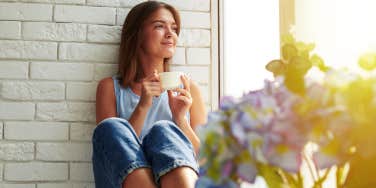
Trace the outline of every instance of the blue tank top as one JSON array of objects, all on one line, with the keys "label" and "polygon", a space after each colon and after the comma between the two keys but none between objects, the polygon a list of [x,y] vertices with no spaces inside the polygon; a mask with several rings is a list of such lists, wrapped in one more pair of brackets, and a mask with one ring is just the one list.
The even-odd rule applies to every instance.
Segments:
[{"label": "blue tank top", "polygon": [[[168,99],[168,95],[166,90],[158,97],[153,97],[152,105],[148,112],[144,121],[144,125],[142,129],[141,133],[139,137],[140,141],[142,141],[145,135],[148,133],[155,122],[161,120],[168,120],[172,121],[172,114],[169,106]],[[130,87],[123,88],[120,84],[119,77],[115,75],[112,78],[114,83],[114,87],[116,99],[117,118],[118,117],[128,120],[132,114],[136,107],[141,97],[134,93]],[[187,114],[188,119],[189,121],[189,114]]]}]

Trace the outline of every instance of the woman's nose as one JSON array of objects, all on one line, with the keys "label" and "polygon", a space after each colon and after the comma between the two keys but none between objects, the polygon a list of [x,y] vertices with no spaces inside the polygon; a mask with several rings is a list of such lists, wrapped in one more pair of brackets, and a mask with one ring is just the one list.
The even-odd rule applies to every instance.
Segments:
[{"label": "woman's nose", "polygon": [[172,37],[171,33],[167,33],[166,36],[166,38],[171,38]]},{"label": "woman's nose", "polygon": [[167,28],[166,31],[166,35],[165,33],[166,38],[171,38],[172,36],[172,29],[171,28]]}]

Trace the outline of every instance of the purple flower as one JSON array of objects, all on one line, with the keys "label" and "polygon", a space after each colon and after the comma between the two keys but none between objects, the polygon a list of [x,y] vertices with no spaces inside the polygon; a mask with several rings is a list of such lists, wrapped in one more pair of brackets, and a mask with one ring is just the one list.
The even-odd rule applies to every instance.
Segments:
[{"label": "purple flower", "polygon": [[222,177],[226,177],[230,176],[231,171],[232,173],[233,166],[234,166],[232,161],[230,160],[228,161],[224,164],[224,165],[222,169]]},{"label": "purple flower", "polygon": [[247,163],[242,163],[237,166],[237,172],[236,172],[239,178],[250,183],[254,183],[258,172],[257,168],[255,167],[253,163],[249,162]]},{"label": "purple flower", "polygon": [[288,146],[280,145],[276,145],[276,146],[268,148],[268,149],[265,154],[266,158],[270,164],[281,168],[286,171],[295,173],[299,171],[302,161],[301,150],[292,150],[287,147]]},{"label": "purple flower", "polygon": [[[279,144],[284,144],[291,148],[298,149],[300,149],[304,147],[304,146],[307,142],[307,137],[302,126],[299,126],[302,124],[293,117],[288,118],[290,119],[284,118],[286,119],[274,119],[269,128],[267,137],[264,139],[273,139],[275,140],[267,140],[268,143]],[[277,138],[279,139],[277,141],[276,138]]]},{"label": "purple flower", "polygon": [[317,169],[323,169],[331,167],[334,165],[335,165],[339,164],[340,160],[334,155],[326,154],[320,151],[318,152],[313,153],[313,161]]},{"label": "purple flower", "polygon": [[221,183],[217,184],[211,179],[207,177],[201,177],[196,181],[195,186],[195,188],[237,188],[241,187],[234,182],[230,180],[226,181],[224,181]]},{"label": "purple flower", "polygon": [[196,181],[195,186],[195,188],[226,188],[223,186],[215,184],[215,182],[211,179],[207,177],[201,177]]},{"label": "purple flower", "polygon": [[225,111],[229,109],[234,108],[236,104],[236,99],[234,97],[228,96],[224,96],[223,98],[222,96],[219,106],[220,109]]}]

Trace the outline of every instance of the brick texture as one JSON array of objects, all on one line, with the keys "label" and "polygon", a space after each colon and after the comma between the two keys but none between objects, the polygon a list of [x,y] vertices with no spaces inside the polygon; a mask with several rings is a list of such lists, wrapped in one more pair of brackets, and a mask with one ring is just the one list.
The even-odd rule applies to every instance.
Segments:
[{"label": "brick texture", "polygon": [[[115,75],[118,67],[117,60],[122,28],[125,19],[132,7],[147,0],[0,0],[0,188],[95,188],[92,167],[92,136],[96,126],[95,108],[97,84],[101,79]],[[183,71],[190,75],[199,85],[206,105],[210,107],[211,86],[210,82],[211,60],[211,32],[212,22],[210,0],[161,0],[175,6],[181,14],[182,28],[176,51],[171,62],[172,70]]]}]

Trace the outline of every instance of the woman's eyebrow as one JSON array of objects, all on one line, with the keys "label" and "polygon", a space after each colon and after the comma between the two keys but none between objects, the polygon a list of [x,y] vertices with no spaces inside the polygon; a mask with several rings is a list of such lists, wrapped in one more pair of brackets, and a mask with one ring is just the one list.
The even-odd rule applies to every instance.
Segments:
[{"label": "woman's eyebrow", "polygon": [[[165,23],[163,24],[168,23],[166,21],[162,20],[153,20],[152,23],[158,23],[156,22]],[[175,22],[171,22],[171,25],[176,25],[176,23]]]}]

